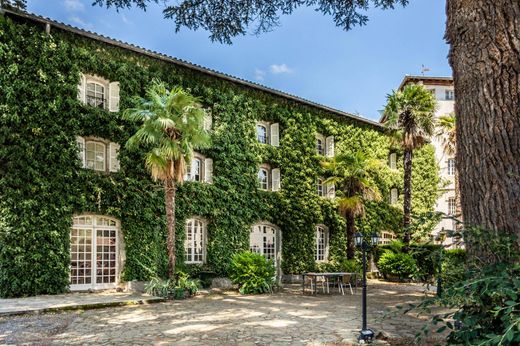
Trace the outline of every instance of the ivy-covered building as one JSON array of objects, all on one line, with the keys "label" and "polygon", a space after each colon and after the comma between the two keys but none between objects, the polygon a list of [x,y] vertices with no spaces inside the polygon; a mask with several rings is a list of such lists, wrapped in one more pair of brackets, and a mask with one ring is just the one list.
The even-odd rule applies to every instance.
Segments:
[{"label": "ivy-covered building", "polygon": [[[166,272],[166,233],[163,189],[151,180],[143,164],[143,152],[126,150],[125,143],[138,126],[122,119],[121,111],[134,105],[134,97],[142,95],[153,79],[188,88],[209,111],[206,123],[212,138],[212,147],[196,154],[186,177],[187,181],[178,188],[176,216],[177,248],[179,268],[192,273],[203,270],[225,275],[231,254],[251,248],[275,260],[279,273],[295,274],[314,269],[319,262],[342,260],[345,255],[345,222],[338,213],[334,200],[334,186],[324,184],[325,177],[320,162],[336,153],[362,151],[373,157],[386,161],[392,151],[389,139],[380,124],[269,88],[31,14],[3,11],[0,23],[0,296],[17,296],[78,290],[111,288],[132,280],[146,280]],[[401,217],[398,205],[398,189],[402,176],[397,164],[383,173],[377,183],[385,199],[368,204],[365,217],[358,221],[359,229],[366,232],[398,231]],[[437,173],[430,169],[423,175],[414,195],[420,208],[431,209],[436,202],[429,186],[437,187]],[[432,152],[426,149],[417,154],[420,162],[435,165]]]}]

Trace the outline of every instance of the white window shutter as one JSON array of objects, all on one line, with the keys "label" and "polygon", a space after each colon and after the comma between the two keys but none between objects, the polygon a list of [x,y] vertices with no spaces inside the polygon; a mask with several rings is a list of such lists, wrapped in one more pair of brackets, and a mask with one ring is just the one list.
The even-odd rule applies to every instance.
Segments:
[{"label": "white window shutter", "polygon": [[109,145],[109,168],[110,172],[115,172],[119,171],[120,167],[118,156],[120,145],[116,143],[111,142]]},{"label": "white window shutter", "polygon": [[85,141],[83,137],[77,136],[76,139],[77,145],[79,150],[78,153],[78,158],[80,159],[82,168],[85,168]]},{"label": "white window shutter", "polygon": [[84,74],[81,74],[78,86],[78,98],[81,102],[86,103],[86,78]]},{"label": "white window shutter", "polygon": [[335,198],[335,187],[334,183],[328,183],[326,184],[327,194],[326,192],[327,198],[331,198],[331,199]]},{"label": "white window shutter", "polygon": [[272,191],[279,191],[281,186],[281,176],[279,167],[274,169],[272,169]]},{"label": "white window shutter", "polygon": [[207,110],[204,119],[204,130],[209,131],[212,129],[212,114],[208,111]]},{"label": "white window shutter", "polygon": [[206,158],[205,161],[205,182],[209,183],[213,183],[213,159],[209,158]]},{"label": "white window shutter", "polygon": [[330,136],[326,138],[326,156],[329,157],[334,157],[334,136]]},{"label": "white window shutter", "polygon": [[279,123],[274,123],[270,125],[270,137],[271,145],[277,147],[279,146]]},{"label": "white window shutter", "polygon": [[396,163],[397,165],[396,158],[396,153],[391,153],[389,159],[389,165],[391,169],[396,169]]},{"label": "white window shutter", "polygon": [[117,112],[119,111],[120,91],[120,87],[119,82],[111,82],[113,83],[109,83],[109,90],[108,95],[109,103],[108,108],[110,112]]}]

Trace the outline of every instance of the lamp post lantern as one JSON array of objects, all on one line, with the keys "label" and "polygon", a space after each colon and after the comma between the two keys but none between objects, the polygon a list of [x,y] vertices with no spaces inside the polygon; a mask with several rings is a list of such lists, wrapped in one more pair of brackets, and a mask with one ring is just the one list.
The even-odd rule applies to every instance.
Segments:
[{"label": "lamp post lantern", "polygon": [[362,329],[358,338],[359,341],[367,342],[371,342],[374,338],[375,334],[373,330],[367,328],[367,288],[366,277],[367,267],[366,252],[371,249],[378,245],[379,241],[379,237],[377,233],[373,233],[370,237],[368,243],[362,233],[355,233],[355,242],[356,246],[362,250],[363,270],[362,293]]}]

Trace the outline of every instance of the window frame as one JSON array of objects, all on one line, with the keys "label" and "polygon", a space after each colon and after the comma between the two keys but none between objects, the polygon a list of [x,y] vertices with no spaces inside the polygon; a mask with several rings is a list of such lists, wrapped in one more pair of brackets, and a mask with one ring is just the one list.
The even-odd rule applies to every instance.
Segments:
[{"label": "window frame", "polygon": [[[108,105],[108,94],[107,96],[108,88],[108,83],[107,83],[95,78],[87,77],[85,84],[85,103],[92,107],[103,109],[107,109]],[[102,98],[98,98],[96,87],[102,87]],[[94,90],[92,91],[89,90],[89,85],[94,85]],[[95,96],[89,96],[89,92],[93,92]],[[94,103],[90,102],[92,98],[96,102]],[[98,105],[97,102],[101,102]]]},{"label": "window frame", "polygon": [[[316,148],[316,154],[322,156],[326,156],[327,150],[326,140],[325,136],[320,133],[319,132],[316,136],[316,142],[315,140]],[[320,148],[320,141],[321,143],[321,151]]]},{"label": "window frame", "polygon": [[[191,217],[186,219],[185,226],[185,237],[184,246],[185,264],[202,264],[206,263],[206,254],[207,232],[207,222],[205,219],[198,217]],[[201,253],[195,254],[196,246],[195,248],[195,243],[198,239],[201,244],[200,249]],[[191,227],[191,241],[188,237],[189,232],[187,228]],[[196,223],[198,223],[198,231],[194,233]],[[192,249],[191,254],[189,253],[189,249]],[[196,258],[196,256],[200,256],[200,259]],[[200,234],[196,234],[200,231]]]},{"label": "window frame", "polygon": [[449,158],[447,161],[447,175],[452,176],[456,175],[455,174],[456,167],[456,163],[454,158]]},{"label": "window frame", "polygon": [[456,211],[456,200],[454,196],[450,197],[449,196],[447,200],[447,204],[448,210],[447,211],[449,216],[451,216],[455,215]]},{"label": "window frame", "polygon": [[[90,138],[89,139],[85,139],[85,168],[96,171],[101,172],[106,172],[108,171],[107,167],[107,142]],[[95,146],[100,145],[103,147],[103,162],[102,160],[103,165],[103,169],[99,169],[95,168],[97,162],[99,162],[100,161],[96,161],[96,154],[97,152],[95,147],[94,154],[94,167],[89,167],[88,150],[89,152],[88,148],[89,144],[94,144]]]},{"label": "window frame", "polygon": [[[326,184],[323,182],[326,180],[322,179],[324,178],[318,177],[316,181],[316,187],[317,191],[316,191],[318,196],[321,197],[326,197],[327,194],[325,190],[326,188]],[[321,189],[321,194],[320,191],[320,187]]]},{"label": "window frame", "polygon": [[[322,224],[318,224],[320,225],[316,225],[315,232],[315,245],[316,243],[315,252],[315,261],[318,263],[324,263],[328,262],[329,244],[329,228]],[[320,233],[321,231],[324,237],[320,237]],[[322,241],[320,244],[320,239]]]},{"label": "window frame", "polygon": [[[269,144],[269,135],[268,131],[269,125],[266,123],[262,122],[258,122],[256,125],[256,135],[258,143],[263,144]],[[265,134],[263,137],[264,141],[261,140],[261,136],[258,129],[263,128]]]},{"label": "window frame", "polygon": [[[263,191],[269,191],[269,176],[270,168],[263,165],[264,166],[260,166],[259,169],[257,173],[257,179],[258,183],[257,188]],[[263,187],[264,183],[264,182],[260,180],[260,174],[262,171],[265,172],[265,188]]]}]

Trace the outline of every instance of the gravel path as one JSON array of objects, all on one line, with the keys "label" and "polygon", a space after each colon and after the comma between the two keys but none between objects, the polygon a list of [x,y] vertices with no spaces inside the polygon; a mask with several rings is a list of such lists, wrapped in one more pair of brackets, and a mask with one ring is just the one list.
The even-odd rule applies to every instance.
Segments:
[{"label": "gravel path", "polygon": [[[233,292],[198,296],[191,299],[146,305],[130,306],[81,311],[0,318],[0,344],[57,345],[101,344],[160,345],[170,344],[183,345],[343,345],[354,344],[361,324],[360,292],[354,295],[333,295],[303,296],[297,286],[291,286],[283,292],[270,295],[242,296]],[[397,284],[372,281],[369,287],[369,326],[378,332],[383,330],[392,345],[411,345],[416,331],[424,324],[424,320],[411,316],[398,316],[387,319],[381,319],[387,309],[399,304],[417,302],[424,294],[424,287],[410,284]]]}]

